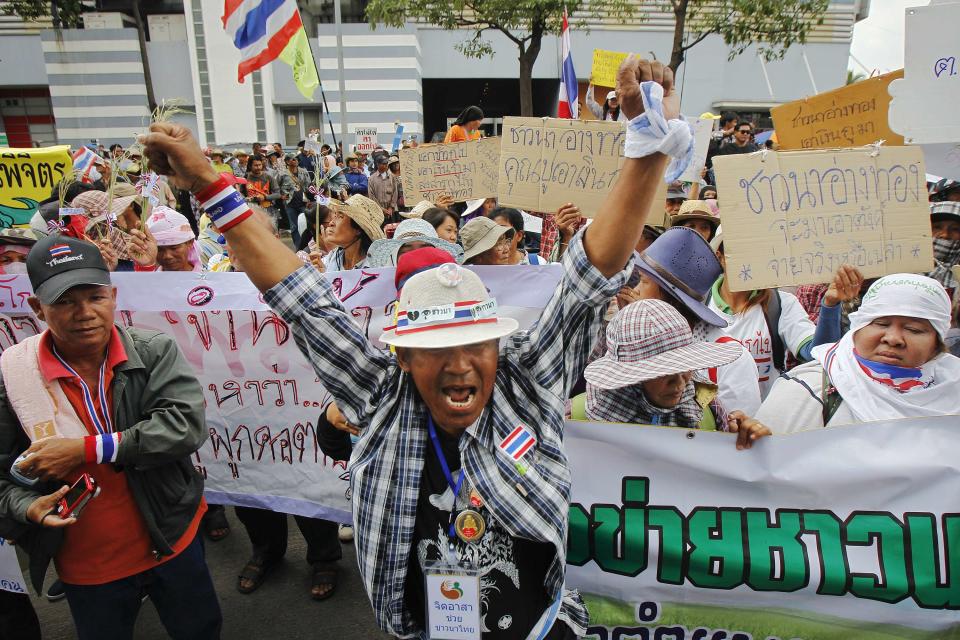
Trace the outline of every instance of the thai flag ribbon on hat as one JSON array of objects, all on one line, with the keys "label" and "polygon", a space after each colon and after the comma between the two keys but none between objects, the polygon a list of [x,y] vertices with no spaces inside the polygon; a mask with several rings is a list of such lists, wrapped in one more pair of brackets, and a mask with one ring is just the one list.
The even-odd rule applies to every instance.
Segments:
[{"label": "thai flag ribbon on hat", "polygon": [[498,448],[504,451],[509,457],[518,462],[534,447],[537,441],[532,432],[525,426],[521,424],[516,427],[511,433],[500,442]]},{"label": "thai flag ribbon on hat", "polygon": [[497,303],[493,297],[483,301],[471,300],[436,306],[421,308],[413,308],[399,311],[397,315],[396,334],[400,335],[423,331],[476,324],[491,323],[497,323]]}]

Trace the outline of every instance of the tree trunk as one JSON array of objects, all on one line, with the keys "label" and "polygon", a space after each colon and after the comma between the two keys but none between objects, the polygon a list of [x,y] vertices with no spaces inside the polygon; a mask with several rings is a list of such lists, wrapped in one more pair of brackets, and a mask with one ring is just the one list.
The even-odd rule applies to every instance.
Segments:
[{"label": "tree trunk", "polygon": [[157,104],[152,83],[152,77],[147,52],[145,28],[141,12],[139,0],[132,0],[132,7],[138,35],[138,39],[144,74],[144,80],[149,109],[151,114],[156,110]]},{"label": "tree trunk", "polygon": [[532,70],[541,49],[543,28],[538,22],[533,25],[530,42],[526,47],[520,45],[519,71],[520,115],[526,117],[534,116],[532,89]]},{"label": "tree trunk", "polygon": [[687,8],[689,0],[679,0],[674,10],[675,18],[675,27],[671,58],[669,65],[672,70],[676,73],[678,68],[683,62],[685,57],[684,44],[685,23],[686,19]]}]

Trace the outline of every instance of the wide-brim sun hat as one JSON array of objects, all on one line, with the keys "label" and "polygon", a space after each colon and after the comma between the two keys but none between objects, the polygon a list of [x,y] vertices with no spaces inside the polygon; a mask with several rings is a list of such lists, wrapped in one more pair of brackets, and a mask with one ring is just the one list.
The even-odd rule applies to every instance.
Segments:
[{"label": "wide-brim sun hat", "polygon": [[607,353],[588,365],[583,374],[588,383],[601,389],[611,390],[625,387],[662,377],[730,364],[742,355],[742,346],[738,343],[696,342],[687,322],[679,312],[666,302],[651,299],[634,302],[621,309],[610,322],[606,330]]},{"label": "wide-brim sun hat", "polygon": [[712,326],[727,327],[728,321],[709,308],[706,302],[713,284],[723,271],[714,251],[699,233],[686,227],[671,227],[639,254],[634,265],[703,321]]},{"label": "wide-brim sun hat", "polygon": [[519,324],[515,319],[499,317],[496,299],[490,297],[484,284],[476,274],[456,264],[448,263],[411,276],[401,290],[398,301],[397,325],[381,333],[380,342],[396,347],[423,348],[445,348],[468,345],[502,338],[518,330]]},{"label": "wide-brim sun hat", "polygon": [[380,240],[386,237],[381,227],[384,220],[384,215],[382,209],[376,202],[365,196],[355,193],[342,203],[336,200],[331,200],[334,210],[345,215],[355,222],[371,240]]},{"label": "wide-brim sun hat", "polygon": [[681,224],[686,221],[695,219],[704,220],[712,224],[715,231],[720,223],[720,219],[719,215],[715,213],[707,200],[687,200],[682,204],[678,213],[670,218],[671,226],[676,226]]},{"label": "wide-brim sun hat", "polygon": [[83,208],[87,213],[88,217],[92,219],[109,213],[112,217],[122,214],[138,197],[135,193],[132,195],[118,196],[115,190],[112,201],[106,192],[95,190],[91,190],[78,194],[69,204],[73,208]]},{"label": "wide-brim sun hat", "polygon": [[405,220],[397,225],[392,238],[377,240],[369,248],[367,256],[369,267],[384,267],[397,266],[397,254],[402,246],[411,242],[422,242],[447,252],[458,263],[462,261],[463,249],[458,245],[439,238],[433,226],[423,220],[414,218]]},{"label": "wide-brim sun hat", "polygon": [[468,216],[478,210],[483,205],[487,198],[478,198],[480,199],[468,200],[466,202],[466,208],[461,216],[462,218]]},{"label": "wide-brim sun hat", "polygon": [[437,206],[433,203],[427,200],[422,200],[415,205],[410,211],[406,212],[400,211],[399,216],[410,219],[422,218],[424,213],[428,210]]},{"label": "wide-brim sun hat", "polygon": [[477,217],[468,222],[460,229],[460,238],[464,249],[463,262],[477,256],[494,247],[503,235],[512,230],[512,227],[503,226],[486,217]]}]

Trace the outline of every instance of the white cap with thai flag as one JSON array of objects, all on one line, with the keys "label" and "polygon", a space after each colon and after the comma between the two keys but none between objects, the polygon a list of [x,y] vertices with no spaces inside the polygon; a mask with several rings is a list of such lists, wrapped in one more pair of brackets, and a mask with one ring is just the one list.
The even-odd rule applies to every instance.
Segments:
[{"label": "white cap with thai flag", "polygon": [[578,85],[570,48],[570,35],[566,9],[564,9],[562,34],[561,38],[562,50],[561,81],[560,85],[557,118],[578,119]]},{"label": "white cap with thai flag", "polygon": [[385,331],[380,337],[381,342],[398,347],[429,348],[443,348],[474,344],[507,336],[520,328],[516,319],[499,317],[496,299],[490,297],[485,286],[476,274],[456,264],[448,263],[411,276],[401,290],[398,302],[397,325]]}]

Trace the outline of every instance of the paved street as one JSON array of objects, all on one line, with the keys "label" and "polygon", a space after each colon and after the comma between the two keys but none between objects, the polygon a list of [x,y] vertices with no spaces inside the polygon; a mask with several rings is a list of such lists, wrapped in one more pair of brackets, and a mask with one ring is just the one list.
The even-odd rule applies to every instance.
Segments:
[{"label": "paved street", "polygon": [[[223,639],[279,638],[330,639],[355,640],[388,637],[378,632],[357,571],[353,544],[343,545],[344,555],[340,583],[336,595],[327,601],[315,602],[310,599],[310,574],[305,559],[305,544],[292,518],[289,523],[290,535],[289,546],[285,562],[271,573],[264,585],[251,595],[242,595],[236,589],[236,576],[250,554],[249,541],[242,526],[233,515],[233,508],[227,508],[233,530],[229,538],[217,543],[207,543],[207,558],[220,599],[224,620]],[[39,615],[45,640],[71,640],[76,638],[66,601],[51,603],[35,597],[33,601]],[[136,640],[157,640],[168,638],[149,599],[144,605],[136,630]],[[51,568],[46,585],[50,584],[54,574]]]}]

